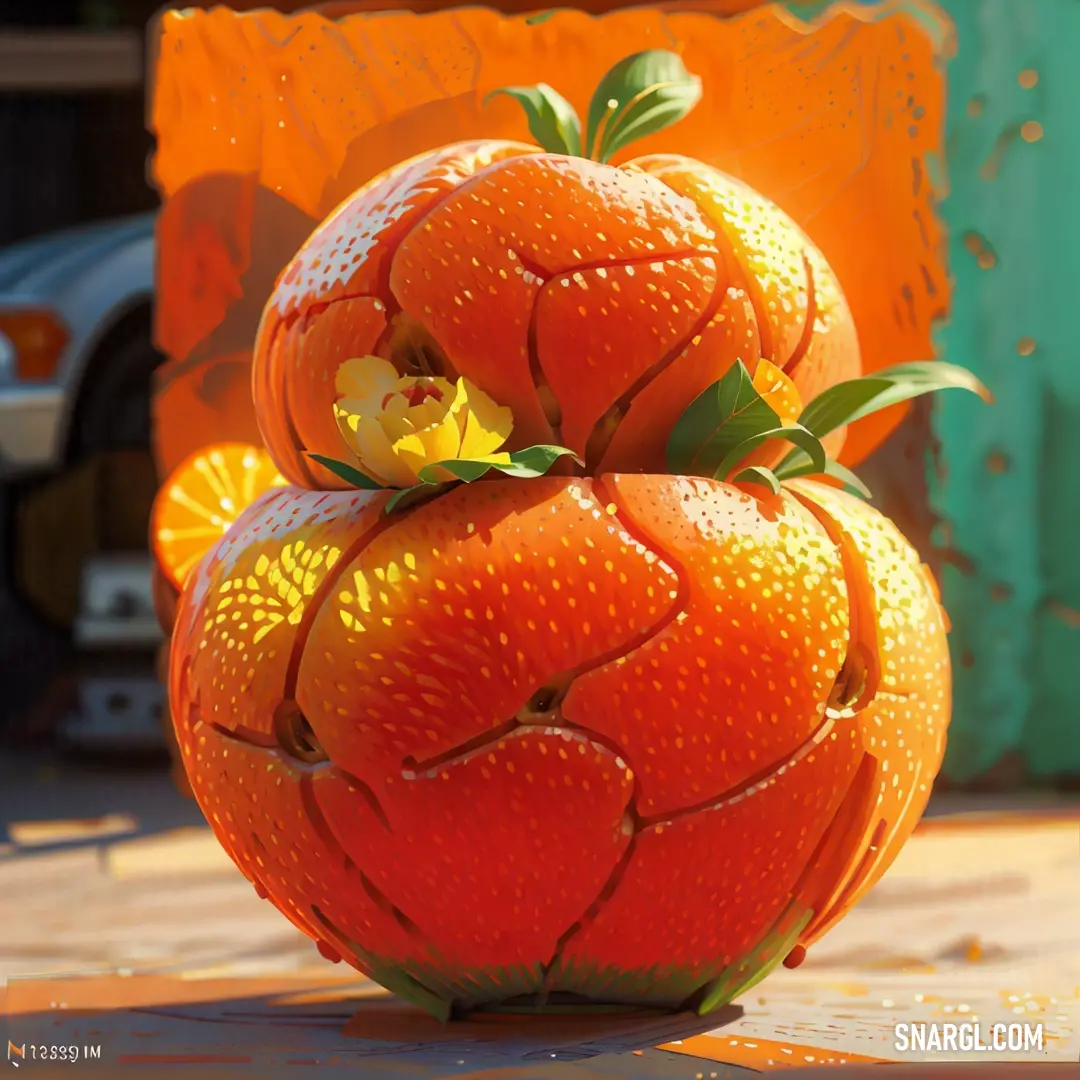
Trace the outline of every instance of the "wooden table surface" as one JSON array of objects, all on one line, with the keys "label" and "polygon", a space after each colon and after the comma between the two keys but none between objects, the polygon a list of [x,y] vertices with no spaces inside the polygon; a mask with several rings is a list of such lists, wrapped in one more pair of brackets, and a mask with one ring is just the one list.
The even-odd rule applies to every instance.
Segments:
[{"label": "wooden table surface", "polygon": [[708,1017],[651,1015],[556,1023],[490,1017],[443,1026],[402,1005],[362,978],[323,961],[312,945],[256,894],[219,848],[193,805],[177,797],[162,774],[102,774],[0,758],[0,800],[7,836],[0,838],[0,975],[4,981],[11,1048],[79,1049],[79,1069],[21,1059],[39,1075],[149,1076],[158,1068],[199,1065],[199,1076],[268,1077],[320,1066],[316,1075],[482,1076],[487,1080],[623,1077],[731,1080],[781,1068],[801,1067],[809,1078],[844,1062],[843,1075],[857,1077],[868,1062],[930,1060],[916,1075],[931,1078],[950,1055],[902,1054],[894,1047],[897,1022],[1023,1022],[1043,1025],[1045,1052],[979,1056],[960,1076],[994,1061],[994,1075],[1009,1076],[1005,1061],[1042,1062],[1041,1080],[1056,1080],[1049,1062],[1080,1078],[1080,803],[1010,804],[973,809],[969,799],[938,803],[880,886],[813,950],[800,970],[775,972],[730,1011]]}]

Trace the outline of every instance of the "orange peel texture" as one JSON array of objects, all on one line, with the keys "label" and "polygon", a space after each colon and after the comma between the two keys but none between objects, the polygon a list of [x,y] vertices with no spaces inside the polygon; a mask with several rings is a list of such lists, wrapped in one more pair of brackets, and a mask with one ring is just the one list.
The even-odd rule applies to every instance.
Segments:
[{"label": "orange peel texture", "polygon": [[[162,15],[150,121],[159,139],[152,169],[166,205],[183,204],[160,234],[162,262],[179,281],[164,296],[159,318],[163,344],[173,357],[204,355],[189,331],[221,337],[230,325],[250,339],[249,300],[263,305],[270,292],[256,272],[264,239],[287,232],[284,206],[313,224],[403,158],[430,153],[434,146],[465,141],[531,141],[523,111],[507,97],[484,101],[498,87],[549,82],[582,114],[601,75],[629,53],[661,43],[680,52],[688,69],[703,76],[703,97],[690,116],[615,159],[684,156],[736,179],[779,207],[812,242],[841,284],[860,345],[863,371],[934,356],[932,329],[947,312],[949,287],[936,202],[941,190],[935,165],[943,151],[944,81],[942,62],[953,46],[948,20],[922,0],[898,0],[871,6],[841,5],[809,24],[774,4],[724,18],[755,4],[700,0],[687,5],[630,8],[596,17],[563,9],[538,24],[483,8],[463,10],[369,14],[341,5],[316,13],[197,11]],[[850,334],[839,297],[816,275],[813,302],[825,321],[836,311],[837,325],[804,358],[806,380],[839,362],[821,354]],[[852,425],[840,459],[851,466],[882,441],[903,414],[902,406]],[[780,353],[791,347],[801,319],[796,308],[780,327],[757,311],[753,323]],[[252,236],[236,236],[232,219],[221,222],[220,199],[192,198],[190,189],[235,185],[245,178],[237,195],[224,195]],[[337,314],[356,327],[357,338],[381,333],[373,300]],[[741,339],[715,349],[743,348],[743,312],[705,331]],[[286,417],[259,415],[274,443],[295,442]],[[222,399],[215,431],[239,434],[227,400]],[[788,291],[795,302],[806,287],[797,257]],[[769,278],[750,272],[744,286],[760,281],[769,304]],[[356,94],[356,63],[364,64],[364,94]],[[234,348],[231,330],[213,354]],[[782,230],[771,216],[763,225],[776,238]],[[644,393],[663,397],[659,378]],[[290,478],[303,480],[297,464],[286,469]],[[616,435],[612,462],[625,451]],[[203,224],[222,235],[212,245]]]},{"label": "orange peel texture", "polygon": [[[559,995],[707,1010],[727,1002],[828,930],[881,876],[921,815],[942,756],[951,689],[944,619],[930,575],[895,527],[872,508],[823,483],[793,481],[780,493],[664,474],[668,435],[689,402],[741,360],[753,376],[765,358],[788,405],[862,372],[931,356],[930,332],[948,297],[928,162],[940,142],[942,37],[921,7],[847,8],[810,27],[774,7],[727,21],[705,0],[692,11],[556,12],[537,26],[484,9],[392,15],[165,14],[155,103],[156,177],[167,198],[219,172],[249,177],[251,233],[270,218],[256,196],[265,191],[319,225],[270,289],[236,294],[261,263],[252,245],[209,242],[207,200],[189,196],[162,237],[197,249],[178,269],[163,326],[180,376],[231,352],[256,296],[266,298],[251,363],[254,415],[270,458],[291,485],[259,494],[205,555],[156,549],[183,587],[171,642],[170,702],[186,772],[217,837],[254,886],[321,948],[443,1017],[451,1007]],[[586,463],[579,479],[563,457],[546,477],[463,484],[388,516],[389,492],[351,490],[312,455],[354,464],[334,417],[335,374],[346,359],[390,359],[400,374],[465,378],[514,415],[506,452],[538,444],[566,445]],[[550,82],[582,115],[600,76],[622,57],[664,42],[704,79],[703,99],[686,119],[607,164],[540,151],[513,101],[485,97],[500,86]],[[851,465],[887,435],[896,411],[829,435],[826,447]],[[184,319],[203,270],[214,283],[197,312],[202,340]],[[356,95],[356,58],[403,57],[392,75],[372,61]],[[243,56],[250,82],[229,82],[219,58]]]},{"label": "orange peel texture", "polygon": [[895,528],[872,508],[829,487],[803,481],[768,499],[710,480],[606,474],[597,478],[483,482],[390,516],[382,513],[388,493],[277,489],[262,496],[198,566],[182,596],[173,641],[170,694],[182,755],[195,794],[223,845],[259,891],[332,956],[423,1002],[461,1005],[564,992],[610,1001],[713,1007],[734,997],[790,952],[818,937],[874,883],[914,826],[941,760],[950,704],[944,622],[929,575]]},{"label": "orange peel texture", "polygon": [[662,472],[668,434],[688,403],[740,359],[752,370],[763,356],[790,375],[803,397],[860,372],[858,337],[843,295],[824,258],[805,234],[774,204],[709,166],[678,156],[639,158],[619,167],[546,153],[522,143],[489,142],[456,145],[404,162],[361,189],[316,230],[283,274],[262,318],[254,359],[255,406],[265,443],[290,481],[307,486],[340,487],[344,482],[308,458],[311,453],[340,459],[345,449],[333,418],[334,374],[345,359],[374,353],[406,365],[417,348],[425,350],[435,372],[463,375],[512,411],[516,426],[508,449],[540,443],[567,445],[594,470]]}]

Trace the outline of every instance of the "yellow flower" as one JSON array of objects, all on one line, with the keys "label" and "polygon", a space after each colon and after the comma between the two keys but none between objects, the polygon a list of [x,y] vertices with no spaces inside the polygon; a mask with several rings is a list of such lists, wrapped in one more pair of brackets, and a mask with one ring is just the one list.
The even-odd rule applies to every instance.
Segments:
[{"label": "yellow flower", "polygon": [[[400,376],[390,362],[373,356],[349,359],[338,370],[335,382],[337,397],[335,416],[342,436],[359,463],[361,470],[386,487],[407,488],[419,482],[419,471],[441,461],[462,459],[509,464],[509,453],[495,453],[509,436],[513,425],[510,408],[500,406],[467,379],[458,378],[456,385],[443,378]],[[435,479],[451,481],[457,478],[445,470],[436,470]]]},{"label": "yellow flower", "polygon": [[789,426],[797,422],[803,410],[803,403],[797,388],[791,379],[777,366],[763,358],[759,361],[752,380],[753,387],[778,416],[783,426]]}]

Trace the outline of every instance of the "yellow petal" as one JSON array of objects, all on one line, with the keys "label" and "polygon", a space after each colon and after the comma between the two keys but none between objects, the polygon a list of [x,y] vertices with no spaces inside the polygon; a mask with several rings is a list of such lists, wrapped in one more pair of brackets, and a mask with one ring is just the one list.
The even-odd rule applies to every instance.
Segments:
[{"label": "yellow petal", "polygon": [[790,425],[797,421],[803,410],[803,403],[798,390],[792,380],[777,366],[762,357],[759,361],[752,380],[753,387],[778,416],[784,425]]},{"label": "yellow petal", "polygon": [[406,399],[396,394],[389,401],[386,408],[377,414],[377,418],[392,442],[414,432],[416,428],[410,416],[411,408]]},{"label": "yellow petal", "polygon": [[356,434],[360,416],[353,412],[345,409],[340,406],[335,406],[334,413],[339,430],[346,445],[353,455],[359,455],[359,450]]},{"label": "yellow petal", "polygon": [[335,379],[335,388],[339,398],[352,399],[354,411],[365,416],[375,416],[382,408],[382,403],[387,395],[393,392],[399,380],[398,372],[389,361],[373,356],[348,359],[338,369]]},{"label": "yellow petal", "polygon": [[455,418],[445,415],[440,422],[418,430],[417,434],[423,446],[427,462],[431,463],[461,457],[461,442],[460,435]]},{"label": "yellow petal", "polygon": [[361,417],[358,421],[355,434],[358,458],[362,470],[385,485],[395,487],[408,487],[416,482],[416,474],[395,452],[394,445],[379,421],[372,417]]},{"label": "yellow petal", "polygon": [[452,408],[459,418],[464,417],[460,456],[464,458],[475,459],[492,453],[507,440],[513,428],[512,412],[508,407],[500,406],[488,395],[468,380],[461,378],[458,382],[457,391]]},{"label": "yellow petal", "polygon": [[440,400],[431,396],[417,405],[410,407],[406,415],[416,430],[432,426],[440,423],[447,418],[449,410],[449,399]]},{"label": "yellow petal", "polygon": [[392,447],[392,452],[403,468],[407,469],[415,476],[422,468],[431,463],[429,459],[423,442],[418,434],[412,433],[395,440]]}]

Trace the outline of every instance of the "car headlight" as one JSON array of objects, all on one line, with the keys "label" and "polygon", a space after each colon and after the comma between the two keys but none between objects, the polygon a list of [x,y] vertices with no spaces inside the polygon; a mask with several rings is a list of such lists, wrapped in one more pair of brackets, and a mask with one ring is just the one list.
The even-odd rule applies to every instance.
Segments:
[{"label": "car headlight", "polygon": [[49,380],[54,376],[70,339],[68,329],[56,315],[48,309],[35,307],[0,310],[0,377],[32,382]]}]

